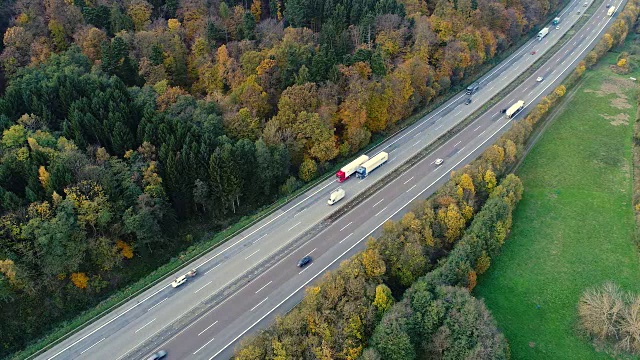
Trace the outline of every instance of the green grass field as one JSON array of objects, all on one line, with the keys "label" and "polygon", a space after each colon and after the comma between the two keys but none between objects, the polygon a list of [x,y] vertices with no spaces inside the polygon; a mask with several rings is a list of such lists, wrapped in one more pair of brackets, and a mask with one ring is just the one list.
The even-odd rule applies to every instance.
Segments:
[{"label": "green grass field", "polygon": [[611,280],[626,290],[640,292],[640,258],[633,242],[634,218],[632,207],[632,124],[636,109],[634,84],[628,77],[640,77],[638,71],[623,76],[614,74],[608,66],[615,63],[617,54],[609,54],[592,70],[587,72],[575,92],[570,91],[557,116],[517,171],[525,186],[524,196],[514,215],[512,232],[499,256],[492,260],[491,268],[480,279],[474,295],[483,298],[509,341],[513,359],[605,359],[610,357],[602,352],[596,351],[588,340],[580,336],[577,330],[577,303],[584,289]]}]

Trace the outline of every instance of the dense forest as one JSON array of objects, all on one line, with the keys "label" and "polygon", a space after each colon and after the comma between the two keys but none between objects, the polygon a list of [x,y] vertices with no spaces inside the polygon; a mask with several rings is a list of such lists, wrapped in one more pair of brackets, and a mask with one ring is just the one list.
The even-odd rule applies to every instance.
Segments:
[{"label": "dense forest", "polygon": [[192,0],[0,0],[0,29],[4,32],[0,58],[0,285],[0,357],[21,348],[60,322],[91,306],[117,288],[140,277],[187,246],[190,237],[176,238],[174,229],[185,222],[202,224],[215,231],[294,190],[368,145],[372,137],[397,128],[398,122],[458,85],[530,31],[559,7],[561,0],[427,0],[323,0],[218,1]]}]

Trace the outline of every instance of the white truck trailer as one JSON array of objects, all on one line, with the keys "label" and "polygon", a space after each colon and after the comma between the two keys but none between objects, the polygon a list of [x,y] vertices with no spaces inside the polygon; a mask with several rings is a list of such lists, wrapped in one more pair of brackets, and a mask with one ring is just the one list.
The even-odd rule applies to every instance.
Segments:
[{"label": "white truck trailer", "polygon": [[380,153],[371,158],[366,162],[361,165],[356,171],[356,176],[361,179],[364,179],[370,173],[383,164],[388,160],[388,153],[384,152],[380,152]]},{"label": "white truck trailer", "polygon": [[507,118],[511,118],[514,116],[524,108],[524,101],[520,100],[507,109],[505,113]]},{"label": "white truck trailer", "polygon": [[340,169],[336,174],[337,181],[341,183],[348,179],[353,173],[355,173],[359,166],[360,166],[364,163],[370,159],[367,155],[362,155]]},{"label": "white truck trailer", "polygon": [[549,27],[545,27],[540,31],[539,32],[537,36],[538,40],[542,40],[548,33],[549,31]]}]

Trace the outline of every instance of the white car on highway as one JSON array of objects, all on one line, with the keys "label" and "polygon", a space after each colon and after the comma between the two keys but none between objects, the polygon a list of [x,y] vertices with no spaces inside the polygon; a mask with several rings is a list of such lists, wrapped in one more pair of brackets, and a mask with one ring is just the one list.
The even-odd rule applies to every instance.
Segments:
[{"label": "white car on highway", "polygon": [[439,158],[435,160],[434,163],[436,165],[440,165],[442,164],[444,160],[440,158]]},{"label": "white car on highway", "polygon": [[541,82],[545,79],[541,76],[539,78],[538,76],[536,80],[537,82]]},{"label": "white car on highway", "polygon": [[171,284],[172,287],[175,288],[181,285],[187,281],[187,279],[186,275],[182,275],[174,280]]}]

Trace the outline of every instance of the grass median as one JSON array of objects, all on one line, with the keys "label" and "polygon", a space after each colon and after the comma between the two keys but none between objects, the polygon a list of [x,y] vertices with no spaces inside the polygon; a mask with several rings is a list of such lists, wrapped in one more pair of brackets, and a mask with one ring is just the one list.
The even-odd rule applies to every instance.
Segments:
[{"label": "grass median", "polygon": [[609,66],[615,64],[617,54],[609,53],[590,71],[561,105],[562,109],[523,162],[517,173],[525,185],[525,193],[513,217],[513,230],[502,251],[475,290],[477,296],[483,298],[509,340],[513,357],[519,359],[604,359],[610,356],[594,350],[589,341],[581,337],[577,328],[577,303],[584,289],[611,280],[630,291],[640,292],[640,266],[638,252],[633,242],[635,224],[632,206],[632,124],[636,109],[635,92],[636,85],[629,77],[640,77],[640,71],[625,75],[615,75]]}]

